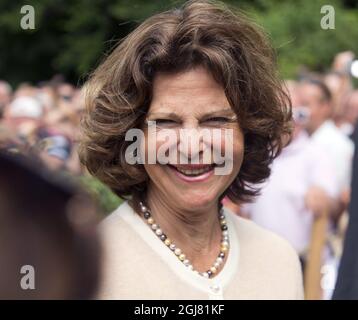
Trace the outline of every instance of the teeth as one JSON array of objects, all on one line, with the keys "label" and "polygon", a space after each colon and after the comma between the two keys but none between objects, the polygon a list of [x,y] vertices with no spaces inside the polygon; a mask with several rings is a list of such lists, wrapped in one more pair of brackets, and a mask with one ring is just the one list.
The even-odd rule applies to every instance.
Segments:
[{"label": "teeth", "polygon": [[189,170],[185,169],[181,169],[177,167],[176,168],[178,171],[186,175],[199,175],[207,172],[211,170],[211,168],[213,167],[209,166],[208,167],[200,169],[195,169]]}]

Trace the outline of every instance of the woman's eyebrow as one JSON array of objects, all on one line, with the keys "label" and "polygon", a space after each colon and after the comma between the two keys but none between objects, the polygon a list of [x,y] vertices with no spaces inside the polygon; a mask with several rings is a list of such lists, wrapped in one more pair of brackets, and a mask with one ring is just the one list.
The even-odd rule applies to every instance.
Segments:
[{"label": "woman's eyebrow", "polygon": [[146,118],[148,119],[146,120],[152,120],[149,118],[153,118],[151,119],[155,120],[155,118],[159,118],[162,117],[179,121],[181,120],[180,116],[175,113],[171,112],[168,113],[164,112],[152,112],[154,113],[149,113]]},{"label": "woman's eyebrow", "polygon": [[[199,116],[202,121],[211,117],[215,117],[219,116],[223,117],[227,117],[231,120],[236,120],[237,118],[236,114],[234,112],[231,108],[225,108],[223,109],[205,113]],[[160,118],[168,119],[180,122],[182,121],[181,117],[177,114],[172,112],[152,112],[152,113],[147,114],[146,121],[155,121],[155,119]]]},{"label": "woman's eyebrow", "polygon": [[215,111],[204,114],[202,118],[207,118],[215,116],[226,116],[232,118],[232,119],[236,119],[236,115],[232,109],[230,108],[226,108],[224,109]]}]

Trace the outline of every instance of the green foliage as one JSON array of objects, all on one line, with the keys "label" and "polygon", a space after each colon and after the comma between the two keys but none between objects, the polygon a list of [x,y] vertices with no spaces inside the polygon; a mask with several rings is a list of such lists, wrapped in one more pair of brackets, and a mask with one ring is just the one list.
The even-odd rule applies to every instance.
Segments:
[{"label": "green foliage", "polygon": [[87,175],[80,177],[80,181],[88,192],[94,196],[94,198],[99,204],[101,211],[106,215],[113,211],[121,204],[123,200],[121,199],[112,192],[109,187],[108,187],[92,176]]},{"label": "green foliage", "polygon": [[[299,67],[305,66],[312,70],[323,71],[329,67],[335,55],[341,51],[351,50],[358,55],[358,9],[345,9],[340,1],[331,0],[301,1],[287,0],[282,2],[274,1],[260,1],[266,3],[263,10],[252,10],[257,22],[262,25],[269,34],[278,53],[279,63],[282,72],[285,77],[294,77]],[[320,23],[323,16],[320,11],[321,7],[327,4],[333,5],[335,12],[335,29],[330,29],[326,30],[322,29]]]},{"label": "green foliage", "polygon": [[[0,78],[5,79],[16,85],[24,81],[35,82],[49,79],[55,74],[60,73],[65,75],[67,79],[75,83],[82,82],[87,74],[99,63],[103,53],[109,51],[117,41],[125,36],[139,23],[147,17],[156,12],[169,9],[175,1],[117,0],[38,0],[26,3],[19,0],[1,0],[0,5]],[[24,4],[31,4],[35,10],[35,30],[22,30],[20,26],[21,15],[20,10]]]},{"label": "green foliage", "polygon": [[[23,81],[35,82],[47,79],[57,73],[61,73],[74,83],[82,82],[86,76],[101,60],[104,52],[108,52],[118,40],[124,37],[139,23],[152,14],[165,10],[185,2],[180,0],[95,0],[38,0],[25,3],[19,0],[0,0],[0,78],[6,79],[15,85]],[[301,65],[305,65],[312,69],[323,70],[327,68],[337,52],[345,50],[353,50],[358,56],[358,7],[347,8],[347,5],[354,2],[339,0],[288,0],[284,1],[276,0],[227,0],[226,2],[247,12],[269,33],[278,52],[279,62],[283,75],[287,77],[293,77]],[[21,30],[20,25],[21,16],[20,9],[25,4],[33,5],[36,13],[36,30]],[[319,10],[324,3],[335,7],[336,30],[323,30],[320,26],[322,15]]]}]

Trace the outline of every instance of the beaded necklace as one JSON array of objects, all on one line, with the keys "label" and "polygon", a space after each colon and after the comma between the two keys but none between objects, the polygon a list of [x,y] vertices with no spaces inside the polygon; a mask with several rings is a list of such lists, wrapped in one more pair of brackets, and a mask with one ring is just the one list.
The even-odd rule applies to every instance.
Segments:
[{"label": "beaded necklace", "polygon": [[200,275],[206,278],[210,278],[214,276],[218,271],[222,265],[225,257],[228,252],[229,248],[229,241],[228,228],[222,207],[219,211],[219,219],[222,232],[222,237],[221,242],[220,251],[215,261],[211,267],[207,271],[203,272],[199,272],[195,270],[190,262],[180,248],[178,248],[164,232],[154,220],[149,209],[140,201],[140,209],[142,213],[144,218],[153,231],[160,239],[175,255],[187,268]]}]

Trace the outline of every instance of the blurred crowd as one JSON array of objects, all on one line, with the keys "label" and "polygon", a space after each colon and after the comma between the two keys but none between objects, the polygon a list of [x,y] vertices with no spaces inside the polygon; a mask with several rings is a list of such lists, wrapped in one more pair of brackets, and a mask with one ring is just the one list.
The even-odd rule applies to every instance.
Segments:
[{"label": "blurred crowd", "polygon": [[[271,177],[263,184],[261,194],[253,203],[240,205],[231,203],[227,199],[225,204],[238,214],[250,219],[287,239],[297,251],[304,267],[307,262],[307,253],[312,243],[312,226],[317,218],[325,214],[328,218],[328,240],[323,253],[325,263],[331,264],[337,270],[342,251],[343,241],[349,214],[348,210],[351,194],[351,182],[354,147],[353,137],[358,119],[358,90],[354,89],[348,67],[354,58],[352,52],[342,52],[336,56],[329,71],[324,74],[304,72],[295,80],[287,80],[285,84],[292,103],[294,125],[292,137],[287,146],[273,164]],[[76,149],[79,137],[79,126],[84,104],[82,90],[66,82],[59,75],[50,80],[36,85],[23,83],[13,89],[7,81],[0,81],[0,149],[10,152],[36,156],[51,170],[62,170],[78,176],[84,173],[79,161]],[[323,294],[327,299],[332,290]]]},{"label": "blurred crowd", "polygon": [[36,86],[24,82],[14,89],[5,81],[0,81],[0,148],[16,153],[37,155],[49,168],[59,170],[66,170],[77,176],[82,171],[76,151],[81,113],[84,107],[81,90],[66,82],[59,76],[55,76],[52,80],[40,83]]}]

